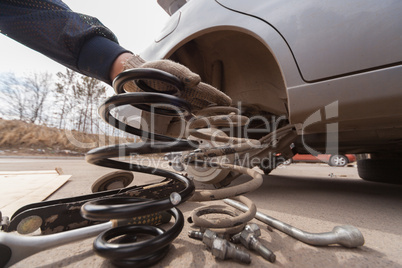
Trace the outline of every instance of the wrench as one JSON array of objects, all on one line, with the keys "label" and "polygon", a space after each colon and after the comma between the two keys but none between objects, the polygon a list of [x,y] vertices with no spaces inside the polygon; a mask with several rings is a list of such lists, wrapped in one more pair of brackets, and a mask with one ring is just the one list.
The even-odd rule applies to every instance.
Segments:
[{"label": "wrench", "polygon": [[[257,212],[255,218],[307,244],[318,246],[327,246],[333,244],[338,244],[348,248],[352,248],[364,245],[364,238],[360,231],[355,227],[350,225],[338,226],[334,227],[331,232],[319,233],[312,233],[306,232],[278,220],[262,213]],[[247,207],[240,203],[230,199],[224,199],[224,202],[242,211],[246,211],[249,209]]]}]

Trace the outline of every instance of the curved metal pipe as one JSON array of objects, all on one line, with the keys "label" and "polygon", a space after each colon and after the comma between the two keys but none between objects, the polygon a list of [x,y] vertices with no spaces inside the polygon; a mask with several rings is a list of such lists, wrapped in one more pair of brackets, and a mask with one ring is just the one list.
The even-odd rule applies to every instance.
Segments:
[{"label": "curved metal pipe", "polygon": [[55,234],[39,236],[24,236],[8,233],[0,232],[0,267],[8,267],[30,256],[42,251],[69,243],[85,239],[96,235],[114,226],[111,221],[104,223]]},{"label": "curved metal pipe", "polygon": [[[262,213],[257,212],[255,218],[299,240],[304,243],[316,246],[326,246],[334,244],[338,244],[348,248],[352,248],[364,245],[364,238],[360,231],[356,227],[349,225],[340,226],[336,226],[331,232],[319,233],[312,233],[306,232],[278,220]],[[240,203],[230,199],[224,199],[224,202],[242,211],[246,211],[249,209],[247,207]]]}]

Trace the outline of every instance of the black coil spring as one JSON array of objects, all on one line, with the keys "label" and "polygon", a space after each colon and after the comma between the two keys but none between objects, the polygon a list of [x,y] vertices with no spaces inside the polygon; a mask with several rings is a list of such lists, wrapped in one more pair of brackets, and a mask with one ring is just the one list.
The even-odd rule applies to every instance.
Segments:
[{"label": "black coil spring", "polygon": [[[100,166],[131,171],[151,174],[164,177],[184,184],[184,189],[177,193],[173,193],[168,197],[156,200],[140,200],[133,198],[110,198],[86,203],[81,210],[83,217],[92,220],[124,219],[141,216],[156,212],[167,211],[175,218],[175,223],[168,231],[152,226],[124,226],[111,229],[100,234],[94,242],[94,249],[97,254],[111,260],[115,265],[123,267],[143,267],[153,265],[166,255],[171,243],[180,233],[184,225],[183,213],[174,207],[187,200],[193,195],[195,188],[193,182],[186,177],[176,173],[152,167],[148,167],[111,159],[123,156],[193,150],[196,143],[144,131],[126,124],[114,117],[111,113],[113,109],[123,105],[132,105],[142,110],[151,111],[159,115],[174,116],[180,116],[177,110],[161,108],[151,109],[150,104],[164,104],[176,106],[182,115],[191,113],[191,105],[183,99],[173,96],[183,90],[184,86],[179,79],[169,73],[153,69],[133,69],[122,72],[115,80],[113,86],[117,94],[104,102],[99,108],[99,113],[102,119],[109,124],[119,129],[147,140],[147,142],[139,144],[137,143],[107,146],[94,149],[88,152],[86,156],[87,162]],[[175,90],[163,93],[157,92],[146,84],[143,80],[155,80],[172,86]],[[125,93],[123,86],[128,82],[133,82],[145,92]],[[155,237],[144,241],[136,242],[136,236],[141,234],[150,235]],[[112,240],[120,236],[133,237],[128,239],[110,242]]]}]

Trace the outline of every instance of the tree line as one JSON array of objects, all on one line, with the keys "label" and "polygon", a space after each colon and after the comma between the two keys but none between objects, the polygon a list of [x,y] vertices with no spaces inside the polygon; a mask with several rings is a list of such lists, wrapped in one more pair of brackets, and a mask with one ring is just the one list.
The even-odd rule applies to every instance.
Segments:
[{"label": "tree line", "polygon": [[13,73],[0,73],[0,113],[3,118],[8,119],[16,119],[30,123],[41,124],[62,129],[73,129],[81,132],[92,133],[97,133],[99,125],[99,118],[97,114],[97,108],[106,98],[107,85],[96,79],[81,75],[67,68],[64,72],[60,72],[55,75],[47,73],[35,73],[28,75],[20,76]]}]

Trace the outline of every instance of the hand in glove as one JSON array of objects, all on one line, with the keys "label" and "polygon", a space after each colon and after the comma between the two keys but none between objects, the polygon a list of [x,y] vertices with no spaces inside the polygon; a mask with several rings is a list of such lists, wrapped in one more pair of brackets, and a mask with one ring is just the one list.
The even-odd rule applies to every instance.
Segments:
[{"label": "hand in glove", "polygon": [[[202,109],[212,104],[226,106],[231,105],[231,99],[227,95],[210,85],[201,82],[201,79],[199,75],[192,72],[186,67],[178,63],[176,63],[170,60],[162,60],[147,62],[137,55],[132,55],[124,62],[124,70],[136,68],[152,68],[161,70],[169,73],[179,78],[185,86],[184,92],[180,92],[178,96],[179,97],[189,102],[192,106],[194,111]],[[164,91],[170,91],[173,89],[162,82],[156,81],[146,81],[147,84],[156,90],[163,92]],[[124,87],[127,92],[141,92],[142,90],[135,85],[135,83],[127,83]]]}]

